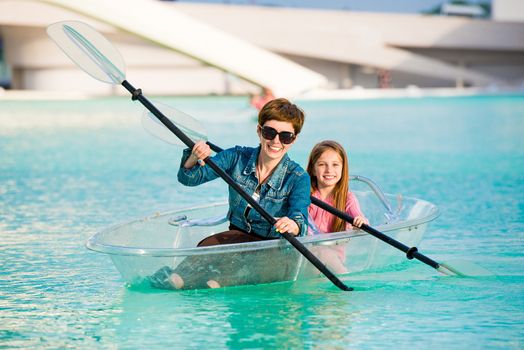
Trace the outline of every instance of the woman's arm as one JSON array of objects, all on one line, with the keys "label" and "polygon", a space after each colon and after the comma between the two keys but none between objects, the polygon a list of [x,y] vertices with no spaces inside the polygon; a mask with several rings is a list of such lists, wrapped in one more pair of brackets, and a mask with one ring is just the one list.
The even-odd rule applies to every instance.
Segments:
[{"label": "woman's arm", "polygon": [[[200,165],[197,165],[198,159],[204,159],[201,157],[207,157],[205,151],[206,147],[198,148],[197,146],[201,145],[199,141],[192,150],[188,149],[184,149],[179,170],[177,176],[179,182],[187,186],[197,186],[203,183],[216,179],[219,175],[202,161]],[[227,172],[235,158],[235,148],[231,149],[228,149],[221,152],[210,158],[217,166]],[[193,151],[197,148],[197,153]]]},{"label": "woman's arm", "polygon": [[307,234],[307,228],[308,208],[310,204],[310,177],[305,171],[302,175],[298,176],[294,186],[289,195],[288,204],[289,202],[289,209],[287,215],[287,217],[295,222],[297,227],[295,235],[303,236]]}]

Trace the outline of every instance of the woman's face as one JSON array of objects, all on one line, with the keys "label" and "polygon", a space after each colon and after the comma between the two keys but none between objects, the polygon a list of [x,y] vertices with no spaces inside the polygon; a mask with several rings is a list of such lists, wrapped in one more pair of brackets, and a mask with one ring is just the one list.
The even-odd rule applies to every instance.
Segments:
[{"label": "woman's face", "polygon": [[[290,122],[286,122],[274,120],[268,120],[262,127],[258,126],[257,129],[257,133],[259,137],[261,146],[261,151],[262,155],[270,159],[281,159],[294,143],[296,139],[293,126]],[[266,138],[269,138],[273,137],[272,141]],[[274,133],[278,133],[278,136]],[[290,143],[285,143],[291,141]]]}]

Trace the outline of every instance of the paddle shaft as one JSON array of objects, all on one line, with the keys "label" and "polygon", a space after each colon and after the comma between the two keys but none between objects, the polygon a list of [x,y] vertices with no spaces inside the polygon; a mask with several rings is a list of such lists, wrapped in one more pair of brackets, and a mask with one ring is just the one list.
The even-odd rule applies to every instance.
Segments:
[{"label": "paddle shaft", "polygon": [[[132,94],[132,100],[137,100],[153,114],[163,124],[179,138],[185,145],[191,149],[194,147],[195,143],[155,107],[142,93],[140,89],[135,89],[126,79],[121,84]],[[347,286],[339,279],[314,255],[300,242],[292,235],[288,233],[282,233],[282,236],[291,244],[335,285],[342,290],[347,291],[354,290]],[[256,210],[272,225],[276,224],[276,219],[272,216],[264,209],[248,194],[226,173],[220,168],[208,157],[204,161],[209,166],[252,206]],[[216,145],[210,144],[213,149],[219,148]]]}]

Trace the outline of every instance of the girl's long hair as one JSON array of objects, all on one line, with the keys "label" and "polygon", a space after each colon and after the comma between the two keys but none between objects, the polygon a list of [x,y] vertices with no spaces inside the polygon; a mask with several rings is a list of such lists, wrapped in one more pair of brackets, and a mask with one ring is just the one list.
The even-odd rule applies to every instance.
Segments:
[{"label": "girl's long hair", "polygon": [[[349,189],[349,184],[348,157],[343,147],[337,142],[331,140],[327,140],[319,143],[314,146],[310,154],[307,167],[307,171],[310,176],[311,182],[311,195],[318,189],[318,184],[316,176],[314,176],[314,165],[320,157],[326,150],[330,149],[335,150],[342,160],[342,169],[341,178],[335,187],[332,195],[333,199],[333,203],[336,208],[344,212],[346,209],[347,196]],[[346,224],[345,220],[335,216],[331,229],[332,232],[344,231],[346,227]]]}]

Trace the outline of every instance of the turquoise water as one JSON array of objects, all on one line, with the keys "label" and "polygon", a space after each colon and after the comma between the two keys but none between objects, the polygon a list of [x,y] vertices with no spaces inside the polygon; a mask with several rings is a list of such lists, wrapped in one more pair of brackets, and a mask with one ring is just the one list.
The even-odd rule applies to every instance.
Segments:
[{"label": "turquoise water", "polygon": [[[350,172],[372,178],[387,192],[426,199],[438,205],[442,215],[429,226],[419,250],[439,262],[465,258],[493,271],[497,276],[477,278],[440,277],[432,268],[411,260],[382,271],[373,271],[343,278],[356,291],[342,292],[325,280],[202,291],[171,292],[126,288],[109,257],[86,250],[83,241],[104,227],[136,217],[225,198],[225,185],[218,180],[193,190],[179,185],[175,177],[182,149],[155,140],[140,127],[141,107],[125,98],[59,102],[0,102],[0,347],[13,348],[301,348],[405,348],[524,349],[524,125],[524,96],[480,96],[474,97],[332,101],[305,101],[301,103],[307,114],[306,126],[290,155],[304,165],[309,149],[319,140],[331,138],[342,142],[350,152]],[[256,141],[254,116],[245,107],[247,101],[242,98],[165,98],[159,100],[190,113],[205,123],[211,140],[223,147],[239,144],[253,145]]]}]

